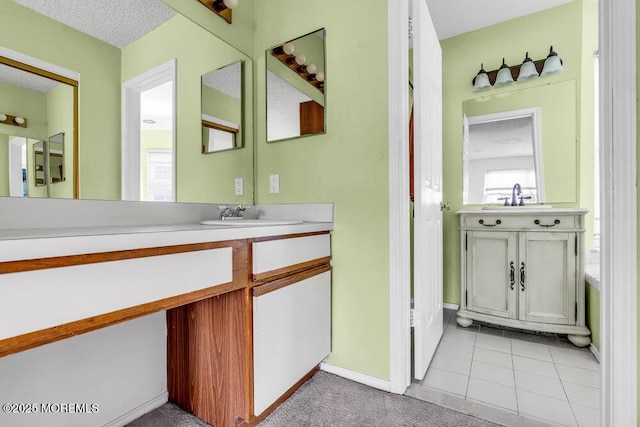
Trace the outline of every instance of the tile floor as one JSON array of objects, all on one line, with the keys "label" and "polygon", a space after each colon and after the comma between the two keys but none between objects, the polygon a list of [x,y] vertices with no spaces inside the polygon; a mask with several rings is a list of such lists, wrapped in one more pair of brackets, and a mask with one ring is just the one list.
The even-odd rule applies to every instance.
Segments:
[{"label": "tile floor", "polygon": [[507,416],[502,418],[506,425],[523,425],[522,420],[535,421],[529,425],[547,424],[554,425],[587,427],[599,425],[600,366],[590,350],[575,347],[563,336],[552,334],[531,334],[475,323],[468,328],[458,327],[454,310],[445,310],[444,334],[424,380],[414,383],[407,394],[414,397],[431,396],[422,400],[433,400],[434,392],[465,400],[454,409],[465,410],[464,404],[482,404],[469,406],[477,408],[487,405],[497,413]]}]

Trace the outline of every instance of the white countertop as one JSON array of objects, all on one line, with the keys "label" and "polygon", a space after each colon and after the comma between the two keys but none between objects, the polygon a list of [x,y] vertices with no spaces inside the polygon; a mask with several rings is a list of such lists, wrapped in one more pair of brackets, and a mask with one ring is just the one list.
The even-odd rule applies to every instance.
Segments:
[{"label": "white countertop", "polygon": [[507,207],[495,206],[495,207],[461,210],[456,211],[457,214],[475,214],[504,215],[529,215],[533,214],[537,215],[542,214],[554,215],[561,214],[585,214],[589,212],[589,209],[585,208],[558,208],[528,207]]},{"label": "white countertop", "polygon": [[15,229],[0,229],[0,262],[114,251],[186,244],[222,241],[333,230],[333,223],[305,221],[301,224],[261,226],[213,226],[193,224],[107,226],[103,227],[82,227]]}]

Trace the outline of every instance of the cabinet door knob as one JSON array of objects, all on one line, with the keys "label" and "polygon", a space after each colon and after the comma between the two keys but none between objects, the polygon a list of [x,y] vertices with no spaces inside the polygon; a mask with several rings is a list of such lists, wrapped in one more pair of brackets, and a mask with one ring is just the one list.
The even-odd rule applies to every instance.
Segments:
[{"label": "cabinet door knob", "polygon": [[520,282],[521,290],[524,291],[525,289],[525,263],[523,262],[521,263],[520,272]]},{"label": "cabinet door knob", "polygon": [[510,263],[510,289],[513,290],[514,290],[515,280],[515,270],[514,263],[512,260]]},{"label": "cabinet door knob", "polygon": [[499,219],[495,221],[495,224],[485,224],[483,219],[480,219],[479,222],[482,225],[486,227],[495,227],[497,225],[501,224],[501,220]]}]

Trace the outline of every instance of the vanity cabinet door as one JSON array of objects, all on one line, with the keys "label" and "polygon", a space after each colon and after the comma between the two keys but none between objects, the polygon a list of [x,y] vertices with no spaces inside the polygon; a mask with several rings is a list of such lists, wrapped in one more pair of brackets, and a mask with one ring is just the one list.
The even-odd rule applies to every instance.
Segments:
[{"label": "vanity cabinet door", "polygon": [[505,318],[516,318],[516,290],[517,233],[496,231],[471,231],[467,233],[466,276],[466,300],[467,310]]},{"label": "vanity cabinet door", "polygon": [[519,236],[518,283],[519,305],[518,315],[520,320],[531,322],[540,322],[567,325],[576,325],[576,233],[540,232],[521,232]]}]

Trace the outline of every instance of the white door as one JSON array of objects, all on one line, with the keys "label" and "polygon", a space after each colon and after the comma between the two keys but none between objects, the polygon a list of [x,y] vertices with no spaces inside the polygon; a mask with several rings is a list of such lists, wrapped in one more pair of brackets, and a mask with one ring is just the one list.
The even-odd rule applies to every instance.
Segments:
[{"label": "white door", "polygon": [[442,192],[442,103],[441,48],[425,0],[413,0],[414,98],[414,181],[415,188],[414,243],[414,373],[415,379],[423,379],[443,332],[442,247],[442,214],[441,210]]}]

